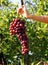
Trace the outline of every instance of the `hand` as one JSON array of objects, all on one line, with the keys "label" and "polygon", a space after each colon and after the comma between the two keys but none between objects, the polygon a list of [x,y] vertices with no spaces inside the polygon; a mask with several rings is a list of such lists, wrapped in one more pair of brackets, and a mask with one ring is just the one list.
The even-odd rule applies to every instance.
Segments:
[{"label": "hand", "polygon": [[22,5],[22,7],[17,10],[17,13],[20,14],[25,17],[28,18],[29,13],[28,12],[24,5]]}]

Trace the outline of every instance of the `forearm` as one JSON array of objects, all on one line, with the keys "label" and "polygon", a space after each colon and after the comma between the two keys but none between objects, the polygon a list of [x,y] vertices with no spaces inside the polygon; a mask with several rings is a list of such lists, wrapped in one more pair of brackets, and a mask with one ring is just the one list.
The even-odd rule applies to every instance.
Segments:
[{"label": "forearm", "polygon": [[48,16],[40,16],[32,15],[28,15],[28,17],[27,18],[35,20],[46,23],[48,23]]}]

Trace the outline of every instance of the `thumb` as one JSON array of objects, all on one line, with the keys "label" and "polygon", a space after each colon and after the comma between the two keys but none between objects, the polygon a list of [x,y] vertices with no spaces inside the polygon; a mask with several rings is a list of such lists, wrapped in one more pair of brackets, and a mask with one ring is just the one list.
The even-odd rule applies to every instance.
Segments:
[{"label": "thumb", "polygon": [[21,13],[22,9],[23,8],[19,8],[18,10],[17,8],[17,12],[18,14]]}]

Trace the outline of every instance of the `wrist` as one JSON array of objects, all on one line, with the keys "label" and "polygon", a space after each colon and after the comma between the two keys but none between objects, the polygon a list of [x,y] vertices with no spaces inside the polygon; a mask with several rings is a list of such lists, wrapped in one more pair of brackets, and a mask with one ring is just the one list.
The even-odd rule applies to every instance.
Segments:
[{"label": "wrist", "polygon": [[30,15],[28,13],[27,18],[30,18]]},{"label": "wrist", "polygon": [[32,15],[29,14],[28,13],[27,18],[32,19]]}]

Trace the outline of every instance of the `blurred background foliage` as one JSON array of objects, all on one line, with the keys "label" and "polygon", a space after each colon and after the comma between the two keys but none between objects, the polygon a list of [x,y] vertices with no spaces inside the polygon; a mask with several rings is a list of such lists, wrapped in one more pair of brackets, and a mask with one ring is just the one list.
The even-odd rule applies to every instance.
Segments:
[{"label": "blurred background foliage", "polygon": [[[9,2],[8,0],[0,0],[0,48],[2,52],[3,52],[6,57],[7,63],[9,63],[9,62],[13,64],[13,63],[17,64],[20,62],[18,62],[20,58],[22,60],[21,64],[24,65],[22,64],[23,62],[24,57],[21,53],[21,47],[20,42],[19,42],[17,37],[15,36],[11,36],[9,30],[10,21],[11,23],[13,19],[17,17],[18,17],[17,10],[18,6],[17,2],[15,5],[13,2]],[[27,32],[26,33],[29,39],[29,51],[30,63],[33,65],[35,64],[36,65],[36,63],[40,62],[38,61],[43,61],[44,62],[48,61],[48,24],[47,24],[40,22],[32,20],[27,19],[23,17],[20,15],[21,18],[25,20],[25,26],[26,24]],[[28,9],[28,10],[30,14],[40,15],[43,16],[41,15],[45,16],[43,15],[48,15],[48,0],[30,0],[28,1],[24,0],[24,3]]]}]

